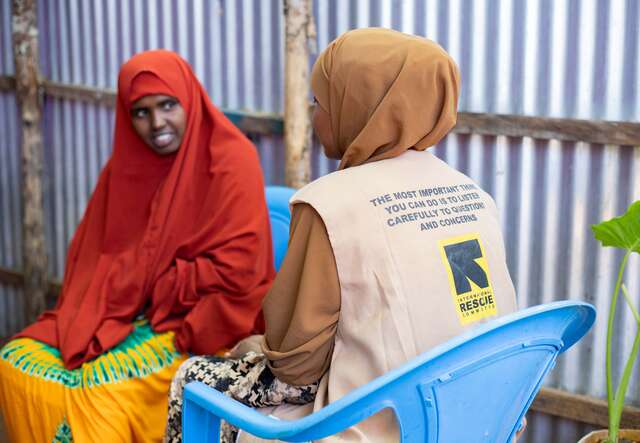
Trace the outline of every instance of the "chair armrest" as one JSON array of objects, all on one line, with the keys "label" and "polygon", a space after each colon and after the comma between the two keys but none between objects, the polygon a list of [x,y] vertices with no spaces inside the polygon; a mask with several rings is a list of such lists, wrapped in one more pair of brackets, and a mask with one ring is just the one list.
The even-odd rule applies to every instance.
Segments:
[{"label": "chair armrest", "polygon": [[[214,421],[209,421],[206,425],[217,429],[221,419],[249,433],[262,438],[295,441],[307,441],[313,439],[317,439],[332,435],[350,427],[386,407],[395,407],[392,403],[383,401],[373,405],[362,404],[366,395],[349,395],[317,412],[297,420],[280,420],[266,416],[239,402],[200,382],[191,382],[186,385],[184,391],[184,402],[185,412],[193,404],[215,417]],[[183,424],[192,423],[185,413]],[[190,442],[185,439],[185,443]]]},{"label": "chair armrest", "polygon": [[253,434],[265,438],[278,438],[286,426],[285,422],[280,422],[273,418],[264,415],[258,412],[254,409],[243,404],[200,382],[191,382],[186,385],[184,391],[184,403],[192,402],[212,414],[216,417]]}]

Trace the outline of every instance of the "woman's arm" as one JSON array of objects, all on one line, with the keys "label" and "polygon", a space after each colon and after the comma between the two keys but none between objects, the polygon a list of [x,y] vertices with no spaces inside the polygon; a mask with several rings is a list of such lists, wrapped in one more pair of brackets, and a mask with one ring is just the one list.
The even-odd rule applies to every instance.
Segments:
[{"label": "woman's arm", "polygon": [[330,364],[340,310],[340,289],[336,265],[330,241],[324,224],[320,216],[309,204],[297,204],[293,206],[290,239],[287,254],[272,286],[263,303],[266,328],[262,349],[269,361],[269,366],[274,375],[282,381],[295,386],[308,385],[320,379]]},{"label": "woman's arm", "polygon": [[[214,354],[224,348],[230,348],[239,340],[255,332],[256,321],[260,315],[261,302],[272,282],[274,274],[270,227],[261,173],[255,154],[241,156],[242,152],[235,152],[240,158],[234,161],[221,159],[209,189],[194,202],[201,212],[193,215],[194,225],[199,227],[176,250],[171,264],[156,281],[152,290],[150,309],[146,312],[155,330],[175,330],[176,344],[180,350],[200,354]],[[242,168],[231,168],[232,164],[241,164]]]}]

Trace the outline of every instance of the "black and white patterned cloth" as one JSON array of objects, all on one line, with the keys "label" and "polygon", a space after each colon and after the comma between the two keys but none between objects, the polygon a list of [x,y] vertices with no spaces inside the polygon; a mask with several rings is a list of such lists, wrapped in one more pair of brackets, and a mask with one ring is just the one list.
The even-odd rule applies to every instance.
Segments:
[{"label": "black and white patterned cloth", "polygon": [[[212,356],[201,356],[189,358],[180,366],[173,379],[169,395],[168,418],[164,441],[166,443],[182,443],[182,399],[184,386],[191,381],[199,381],[206,384],[244,404],[255,408],[282,405],[283,403],[304,404],[314,401],[318,386],[318,382],[309,385],[299,386],[292,386],[277,379],[267,365],[267,361],[263,354],[250,352],[238,359],[229,359]],[[238,430],[224,421],[221,426],[221,443],[232,443],[236,441]]]}]

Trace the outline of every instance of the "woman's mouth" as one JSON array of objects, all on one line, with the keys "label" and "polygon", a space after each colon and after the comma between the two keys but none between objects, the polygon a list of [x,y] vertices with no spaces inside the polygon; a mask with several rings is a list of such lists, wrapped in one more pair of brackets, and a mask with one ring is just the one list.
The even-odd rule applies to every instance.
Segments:
[{"label": "woman's mouth", "polygon": [[171,144],[174,140],[174,134],[169,132],[153,135],[152,140],[154,146],[161,149],[165,148]]}]

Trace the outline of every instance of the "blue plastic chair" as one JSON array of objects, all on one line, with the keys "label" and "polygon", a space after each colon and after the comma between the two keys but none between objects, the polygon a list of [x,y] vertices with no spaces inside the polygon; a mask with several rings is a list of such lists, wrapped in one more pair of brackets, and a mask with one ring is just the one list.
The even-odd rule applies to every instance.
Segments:
[{"label": "blue plastic chair", "polygon": [[595,320],[595,309],[587,303],[565,301],[534,307],[486,323],[419,356],[402,366],[353,391],[341,399],[310,415],[297,420],[279,420],[263,415],[199,382],[188,383],[184,391],[183,433],[184,443],[219,442],[220,418],[258,437],[299,442],[319,439],[339,432],[386,408],[394,411],[400,427],[402,442],[441,443],[480,442],[503,443],[511,441],[524,415],[538,391],[545,376],[553,367],[558,354],[565,351],[586,334]]},{"label": "blue plastic chair", "polygon": [[265,190],[266,199],[270,218],[274,255],[275,267],[277,272],[286,253],[288,244],[290,219],[289,201],[290,197],[294,194],[295,190],[287,187],[277,186],[268,186]]}]

